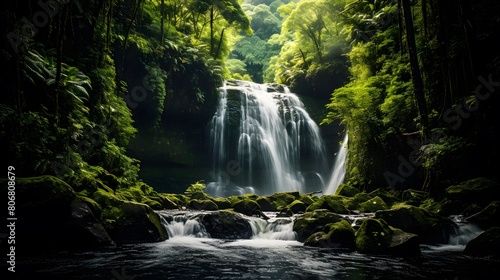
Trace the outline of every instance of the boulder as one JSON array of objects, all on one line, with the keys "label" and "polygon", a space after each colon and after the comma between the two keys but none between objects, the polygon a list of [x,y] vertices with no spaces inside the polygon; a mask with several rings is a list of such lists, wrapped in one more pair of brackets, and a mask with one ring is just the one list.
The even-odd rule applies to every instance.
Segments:
[{"label": "boulder", "polygon": [[425,200],[429,198],[429,193],[424,191],[416,190],[412,189],[408,189],[402,192],[402,200],[407,203],[405,204],[416,206],[420,206]]},{"label": "boulder", "polygon": [[106,230],[114,241],[121,244],[126,243],[159,242],[167,239],[167,233],[161,222],[160,216],[147,205],[139,203],[126,201],[122,201],[119,206],[112,209],[112,214],[113,212],[115,220],[108,219],[105,225]]},{"label": "boulder", "polygon": [[466,255],[477,257],[491,257],[496,259],[500,259],[500,227],[492,227],[482,233],[474,239],[468,242],[463,252]]},{"label": "boulder", "polygon": [[337,194],[342,196],[349,197],[354,197],[357,193],[361,193],[360,192],[357,188],[350,186],[346,184],[341,184],[338,188]]},{"label": "boulder", "polygon": [[234,212],[235,211],[241,213],[248,216],[251,216],[261,211],[261,209],[258,203],[252,200],[248,199],[244,199],[233,205]]},{"label": "boulder", "polygon": [[474,210],[471,211],[470,206],[473,205],[475,209],[485,207],[493,201],[500,200],[500,184],[488,178],[479,177],[479,178],[472,179],[461,183],[457,185],[451,186],[446,189],[446,195],[442,202],[442,215],[455,215],[459,214],[467,216],[474,214]]},{"label": "boulder", "polygon": [[199,214],[198,218],[205,227],[206,231],[209,233],[212,238],[229,239],[248,239],[252,237],[253,233],[249,221],[244,218],[239,214],[229,210],[220,210],[207,213]]},{"label": "boulder", "polygon": [[483,229],[487,229],[491,227],[500,227],[500,201],[493,201],[484,209],[477,213],[470,216],[465,219],[477,225]]},{"label": "boulder", "polygon": [[79,198],[75,198],[71,204],[71,216],[67,223],[64,238],[60,243],[65,243],[68,248],[95,248],[105,246],[111,246],[115,244],[102,225],[94,215],[92,211],[83,199]]},{"label": "boulder", "polygon": [[273,204],[270,198],[266,196],[260,196],[256,201],[256,203],[258,203],[262,211],[277,211],[277,208],[275,204]]},{"label": "boulder", "polygon": [[383,219],[369,218],[370,219],[365,219],[356,234],[356,238],[355,242],[357,251],[366,254],[386,254],[404,256],[412,256],[421,254],[417,235],[405,232],[399,229],[391,228]]},{"label": "boulder", "polygon": [[346,208],[350,210],[357,210],[359,206],[359,204],[367,201],[372,198],[370,195],[364,192],[359,192],[361,193],[357,193],[355,196],[347,198],[345,202]]},{"label": "boulder", "polygon": [[218,210],[219,208],[217,204],[214,201],[206,199],[192,199],[189,204],[189,208],[196,210],[210,210],[208,211],[214,210]]},{"label": "boulder", "polygon": [[323,209],[319,209],[314,211],[313,211],[297,216],[294,223],[293,227],[293,231],[297,232],[298,241],[303,242],[312,234],[316,232],[322,231],[324,227],[328,224],[339,222],[346,219],[337,214],[328,211]]},{"label": "boulder", "polygon": [[382,198],[376,196],[364,202],[359,204],[358,210],[362,212],[368,213],[372,213],[377,211],[380,210],[385,210],[389,208]]},{"label": "boulder", "polygon": [[304,245],[307,246],[327,248],[339,248],[351,250],[354,250],[355,246],[355,231],[352,227],[345,219],[341,221],[336,223],[327,224],[323,229],[323,231],[317,232],[311,235],[305,240]]},{"label": "boulder", "polygon": [[396,203],[401,202],[401,199],[400,199],[392,193],[387,191],[387,190],[380,188],[379,188],[370,192],[369,195],[372,197],[378,196],[383,199],[388,206],[389,207]]},{"label": "boulder", "polygon": [[396,209],[376,211],[375,216],[376,218],[385,220],[390,225],[396,228],[398,228],[406,232],[417,234],[419,237],[421,242],[427,244],[442,244],[447,243],[450,235],[456,232],[458,228],[456,224],[449,219],[425,210],[414,206],[406,205]]},{"label": "boulder", "polygon": [[218,209],[228,209],[232,207],[232,206],[230,202],[227,198],[212,198],[212,200],[218,207]]},{"label": "boulder", "polygon": [[294,201],[286,207],[288,210],[295,214],[303,212],[305,212],[306,208],[307,207],[305,203],[299,200],[296,200]]},{"label": "boulder", "polygon": [[320,199],[307,207],[306,212],[315,211],[313,210],[321,209],[325,209],[335,213],[342,214],[348,214],[349,210],[344,206],[343,201],[344,197],[336,195],[324,195],[319,198]]}]

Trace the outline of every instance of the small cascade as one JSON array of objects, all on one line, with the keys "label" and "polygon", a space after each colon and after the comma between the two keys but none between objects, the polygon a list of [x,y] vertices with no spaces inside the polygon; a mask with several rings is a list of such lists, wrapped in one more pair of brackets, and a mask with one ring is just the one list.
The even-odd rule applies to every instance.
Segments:
[{"label": "small cascade", "polygon": [[[244,193],[257,193],[261,195],[265,195],[277,192],[292,191],[304,192],[317,190],[318,186],[308,181],[308,178],[313,178],[315,182],[322,182],[316,178],[324,176],[327,168],[324,145],[318,127],[308,114],[298,96],[290,92],[285,86],[272,84],[263,85],[244,81],[227,81],[221,89],[218,107],[210,125],[210,143],[213,166],[206,192],[214,196],[240,195]],[[310,177],[309,173],[316,174]]]},{"label": "small cascade", "polygon": [[452,234],[449,238],[448,245],[458,245],[465,246],[470,241],[475,238],[484,231],[476,225],[468,222],[463,219],[463,216],[460,215],[456,216],[451,216],[452,220],[459,226],[455,234]]},{"label": "small cascade", "polygon": [[336,156],[335,162],[333,167],[333,171],[329,183],[325,187],[323,194],[335,194],[339,185],[343,183],[345,177],[346,171],[346,166],[345,168],[347,157],[347,152],[348,134],[347,131],[342,141],[341,146]]},{"label": "small cascade", "polygon": [[160,214],[163,220],[163,224],[167,231],[169,238],[172,238],[184,236],[200,238],[209,238],[210,236],[206,231],[204,226],[195,218],[189,216],[185,214],[172,215],[163,213]]},{"label": "small cascade", "polygon": [[291,241],[297,239],[297,234],[293,230],[293,222],[291,219],[281,218],[273,218],[267,221],[259,218],[249,217],[249,221],[253,232],[253,239],[285,240]]}]

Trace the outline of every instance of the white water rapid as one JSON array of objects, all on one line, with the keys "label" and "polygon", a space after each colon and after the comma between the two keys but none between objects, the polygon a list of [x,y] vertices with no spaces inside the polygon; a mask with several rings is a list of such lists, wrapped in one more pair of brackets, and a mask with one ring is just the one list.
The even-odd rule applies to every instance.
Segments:
[{"label": "white water rapid", "polygon": [[292,93],[285,87],[281,85],[262,85],[250,82],[236,81],[228,81],[220,90],[221,94],[217,111],[212,120],[210,132],[210,140],[213,164],[210,183],[207,184],[206,192],[214,196],[239,195],[245,193],[257,193],[261,195],[287,191],[297,191],[301,192],[321,190],[323,186],[323,179],[327,168],[324,144],[317,124],[310,118],[298,96]]}]

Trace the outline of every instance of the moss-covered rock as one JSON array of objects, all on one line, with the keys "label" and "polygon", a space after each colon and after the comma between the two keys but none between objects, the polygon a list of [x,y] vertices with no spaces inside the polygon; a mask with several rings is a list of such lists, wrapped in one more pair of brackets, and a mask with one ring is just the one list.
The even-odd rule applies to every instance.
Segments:
[{"label": "moss-covered rock", "polygon": [[342,184],[338,187],[337,194],[339,195],[347,197],[353,197],[358,193],[360,193],[359,189],[356,188],[347,184]]},{"label": "moss-covered rock", "polygon": [[293,231],[297,232],[298,241],[303,242],[312,234],[316,232],[321,231],[327,224],[334,223],[341,221],[346,219],[339,215],[328,211],[323,209],[319,209],[301,215],[296,218],[293,227]]},{"label": "moss-covered rock", "polygon": [[391,243],[393,231],[385,221],[381,219],[370,218],[364,220],[361,226],[358,230],[356,234],[355,242],[357,251],[361,253],[372,254],[382,254],[386,253]]},{"label": "moss-covered rock", "polygon": [[387,190],[380,188],[374,190],[369,193],[368,194],[372,197],[378,196],[378,197],[382,198],[387,205],[389,207],[393,206],[392,205],[401,201],[398,197],[391,192],[388,192]]},{"label": "moss-covered rock", "polygon": [[359,206],[359,204],[367,201],[372,198],[370,195],[364,192],[360,192],[359,194],[358,192],[355,196],[347,198],[345,201],[346,208],[349,210],[357,210]]},{"label": "moss-covered rock", "polygon": [[480,177],[466,181],[460,184],[448,187],[446,190],[447,197],[451,200],[457,200],[464,201],[472,203],[482,202],[486,202],[488,203],[494,200],[500,200],[500,186],[497,182],[487,178]]},{"label": "moss-covered rock", "polygon": [[258,203],[252,200],[248,199],[244,199],[233,205],[234,212],[235,211],[241,213],[245,215],[250,216],[254,215],[257,211],[257,213],[262,210],[261,209]]},{"label": "moss-covered rock", "polygon": [[80,196],[79,194],[78,198],[87,204],[87,205],[92,212],[95,217],[99,220],[101,219],[102,215],[102,208],[97,202],[90,198],[85,196]]},{"label": "moss-covered rock", "polygon": [[440,214],[442,211],[442,206],[440,202],[436,201],[432,198],[431,198],[424,200],[420,205],[420,207],[428,211],[436,214]]},{"label": "moss-covered rock", "polygon": [[[120,205],[112,210],[108,215],[107,223],[104,225],[111,238],[117,243],[131,243],[154,242],[163,241],[168,237],[165,229],[161,223],[160,216],[148,206],[144,204],[127,201],[122,201]],[[111,218],[111,214],[115,215],[113,220]]]},{"label": "moss-covered rock", "polygon": [[305,212],[306,208],[307,207],[305,203],[299,200],[294,200],[293,202],[286,206],[286,210],[287,209],[293,213],[296,214],[301,212]]},{"label": "moss-covered rock", "polygon": [[258,203],[262,211],[277,211],[277,207],[268,196],[260,196],[256,201],[256,203]]},{"label": "moss-covered rock", "polygon": [[468,221],[475,224],[484,229],[487,229],[493,227],[500,227],[500,201],[492,201],[487,207],[480,211],[472,215],[467,218]]},{"label": "moss-covered rock", "polygon": [[141,201],[140,202],[147,205],[153,209],[154,210],[161,210],[163,209],[163,205],[158,201],[149,197],[143,197]]},{"label": "moss-covered rock", "polygon": [[406,232],[417,234],[422,242],[428,244],[442,244],[448,242],[449,236],[457,230],[456,224],[449,219],[414,206],[403,206],[396,209],[377,211],[375,215],[376,218],[385,220],[390,225],[396,228],[398,228]]},{"label": "moss-covered rock", "polygon": [[67,223],[64,236],[59,242],[69,248],[95,248],[105,246],[111,246],[115,244],[103,226],[95,216],[88,204],[91,199],[76,197],[71,204],[71,216]]},{"label": "moss-covered rock", "polygon": [[300,196],[299,192],[278,192],[280,193],[275,193],[270,196],[269,197],[271,201],[276,207],[279,210],[285,207],[291,203],[295,200],[300,198]]},{"label": "moss-covered rock", "polygon": [[352,227],[345,219],[341,221],[336,223],[327,224],[323,229],[323,231],[317,232],[311,235],[305,240],[304,245],[307,246],[327,248],[339,248],[351,250],[354,250],[355,246],[355,231]]},{"label": "moss-covered rock", "polygon": [[303,202],[306,206],[306,207],[314,203],[317,200],[313,199],[316,197],[309,195],[301,194],[299,198],[299,200]]},{"label": "moss-covered rock", "polygon": [[500,259],[500,227],[492,227],[482,233],[474,239],[468,242],[463,252],[466,255],[477,257],[491,257],[496,259]]},{"label": "moss-covered rock", "polygon": [[372,213],[380,210],[384,210],[388,209],[388,207],[382,198],[376,196],[364,202],[359,204],[358,210],[362,212],[368,213]]},{"label": "moss-covered rock", "polygon": [[426,200],[430,197],[428,192],[417,190],[412,189],[408,189],[403,191],[402,196],[402,200],[407,203],[406,204],[415,206],[419,206]]},{"label": "moss-covered rock", "polygon": [[228,209],[232,207],[232,205],[228,199],[226,198],[213,198],[212,200],[218,207],[218,209]]},{"label": "moss-covered rock", "polygon": [[192,199],[189,204],[189,208],[196,210],[218,210],[219,208],[215,202],[211,200],[205,199]]},{"label": "moss-covered rock", "polygon": [[349,210],[345,207],[343,203],[344,197],[335,195],[325,195],[320,197],[318,201],[315,202],[308,207],[307,206],[306,212],[310,212],[319,209],[324,209],[340,214],[348,214]]},{"label": "moss-covered rock", "polygon": [[207,213],[200,214],[198,217],[199,219],[205,227],[206,231],[209,233],[212,238],[229,239],[248,239],[252,237],[253,233],[249,222],[245,219],[239,214],[229,210],[220,210]]}]

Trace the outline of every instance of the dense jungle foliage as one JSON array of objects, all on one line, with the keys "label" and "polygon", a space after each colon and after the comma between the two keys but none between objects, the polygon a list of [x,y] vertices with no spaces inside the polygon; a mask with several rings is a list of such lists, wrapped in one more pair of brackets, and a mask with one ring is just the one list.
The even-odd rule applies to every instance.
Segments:
[{"label": "dense jungle foliage", "polygon": [[97,176],[113,176],[121,186],[135,186],[139,181],[140,161],[126,151],[133,138],[141,134],[151,138],[169,132],[166,123],[187,119],[200,126],[207,124],[215,109],[219,88],[226,78],[283,83],[300,95],[317,99],[326,104],[322,125],[340,122],[349,134],[348,177],[351,184],[367,189],[386,187],[397,189],[413,188],[439,191],[442,186],[480,176],[498,179],[496,170],[498,136],[500,69],[500,5],[498,1],[381,0],[69,0],[46,1],[18,0],[5,2],[0,14],[2,34],[0,62],[3,68],[0,80],[4,93],[0,100],[0,137],[4,164],[16,166],[20,176],[55,175],[69,182]]}]

